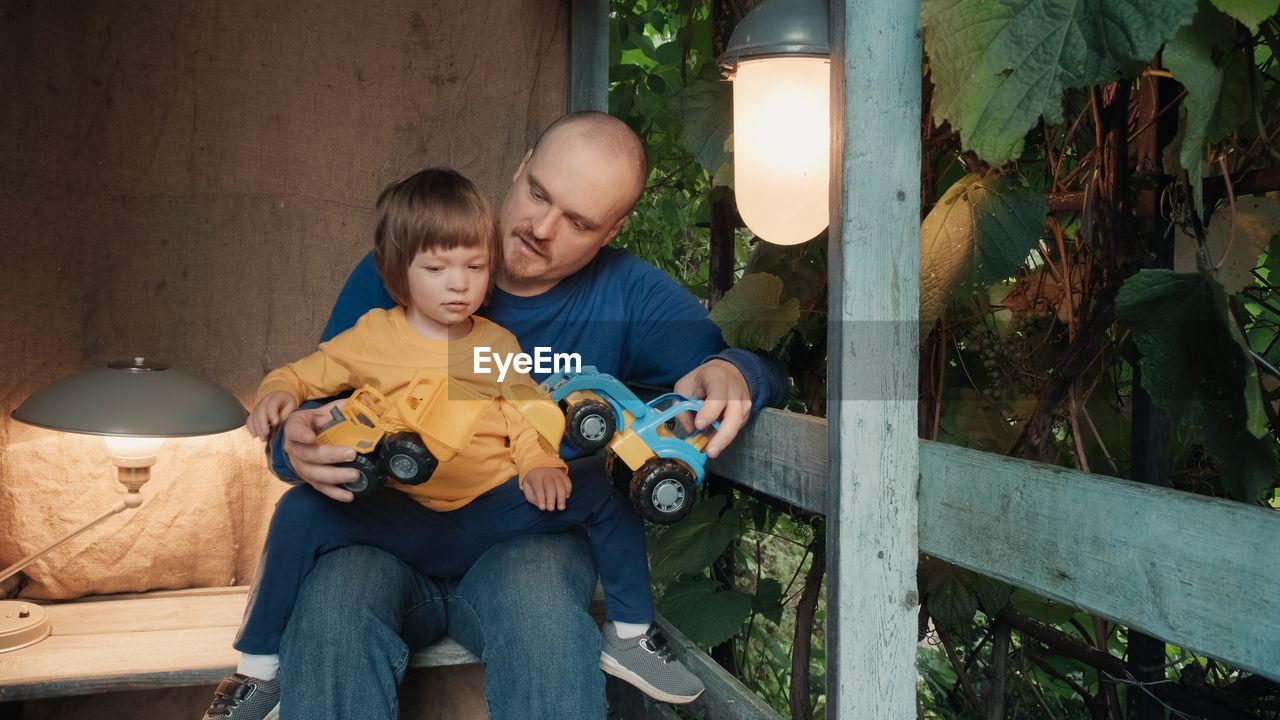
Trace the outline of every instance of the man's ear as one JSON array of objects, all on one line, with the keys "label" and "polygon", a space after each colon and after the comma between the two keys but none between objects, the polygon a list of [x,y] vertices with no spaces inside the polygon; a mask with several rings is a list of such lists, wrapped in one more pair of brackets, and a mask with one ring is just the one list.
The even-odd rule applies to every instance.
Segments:
[{"label": "man's ear", "polygon": [[533,149],[527,150],[520,163],[512,176],[512,182],[515,182],[523,172],[532,155]]}]

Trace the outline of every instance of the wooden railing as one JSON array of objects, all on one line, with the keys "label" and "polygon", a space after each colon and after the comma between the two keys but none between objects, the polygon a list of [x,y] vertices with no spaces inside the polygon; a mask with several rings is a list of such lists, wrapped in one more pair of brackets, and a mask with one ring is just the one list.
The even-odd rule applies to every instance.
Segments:
[{"label": "wooden railing", "polygon": [[[1280,512],[922,440],[920,446],[919,545],[922,552],[1041,594],[1273,679],[1280,680]],[[823,514],[827,506],[827,424],[823,419],[768,409],[755,418],[723,456],[711,462],[710,470],[801,510]]]}]

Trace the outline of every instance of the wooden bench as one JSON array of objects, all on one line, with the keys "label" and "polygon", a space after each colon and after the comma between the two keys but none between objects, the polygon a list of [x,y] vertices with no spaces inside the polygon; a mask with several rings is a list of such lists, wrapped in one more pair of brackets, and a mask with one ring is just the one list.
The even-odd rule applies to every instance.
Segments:
[{"label": "wooden bench", "polygon": [[[33,646],[0,655],[0,702],[137,689],[214,685],[234,669],[238,656],[230,645],[242,619],[247,597],[246,586],[217,589],[158,592],[122,598],[107,598],[46,605],[53,627],[52,636]],[[432,667],[478,663],[477,657],[447,637],[412,656],[411,667]]]},{"label": "wooden bench", "polygon": [[[139,713],[130,698],[116,698],[121,719],[171,718],[175,712],[190,712],[192,717],[202,711],[213,686],[234,669],[238,657],[230,644],[240,624],[247,598],[246,586],[113,596],[46,605],[53,627],[52,635],[34,646],[0,654],[0,704],[130,691],[155,691],[186,688],[180,698],[156,696],[150,710]],[[445,638],[411,656],[409,666],[420,671],[400,697],[403,718],[484,718],[480,660],[452,639]],[[659,619],[677,651],[708,686],[708,692],[692,707],[699,716],[719,720],[777,720],[777,715],[664,620]],[[625,718],[676,718],[669,706],[654,703],[625,685],[610,683],[610,704]],[[114,717],[102,711],[102,702],[83,702],[69,711],[63,707],[33,714],[35,718]],[[592,608],[598,614],[599,596]]]},{"label": "wooden bench", "polygon": [[[213,686],[234,669],[238,657],[230,645],[242,618],[247,598],[246,586],[112,596],[45,605],[53,625],[53,634],[37,645],[0,655],[0,720],[119,718],[123,720],[156,720],[199,716],[211,698]],[[401,716],[407,720],[435,718],[485,719],[482,672],[477,658],[453,640],[446,638],[411,656],[409,678],[400,696]]]}]

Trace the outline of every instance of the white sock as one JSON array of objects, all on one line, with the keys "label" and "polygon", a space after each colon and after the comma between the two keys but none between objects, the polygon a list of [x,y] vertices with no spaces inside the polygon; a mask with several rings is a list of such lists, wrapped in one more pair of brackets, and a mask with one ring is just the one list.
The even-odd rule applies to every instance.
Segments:
[{"label": "white sock", "polygon": [[624,639],[628,639],[639,636],[648,631],[650,624],[628,623],[613,621],[612,623],[615,631],[619,638]]},{"label": "white sock", "polygon": [[257,655],[245,653],[241,653],[241,659],[237,669],[237,673],[262,680],[271,680],[275,678],[279,669],[279,654],[263,655]]}]

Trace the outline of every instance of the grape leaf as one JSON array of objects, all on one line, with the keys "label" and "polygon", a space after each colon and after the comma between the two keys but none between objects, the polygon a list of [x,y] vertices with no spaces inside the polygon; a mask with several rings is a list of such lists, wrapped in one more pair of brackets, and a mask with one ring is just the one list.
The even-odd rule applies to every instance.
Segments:
[{"label": "grape leaf", "polygon": [[1062,94],[1066,89],[1108,82],[1134,72],[1195,15],[1197,0],[922,0],[921,19],[933,83],[935,121],[948,121],[959,131],[963,145],[994,165],[1020,156],[1026,134],[1042,115],[1050,124],[1062,124]]}]

